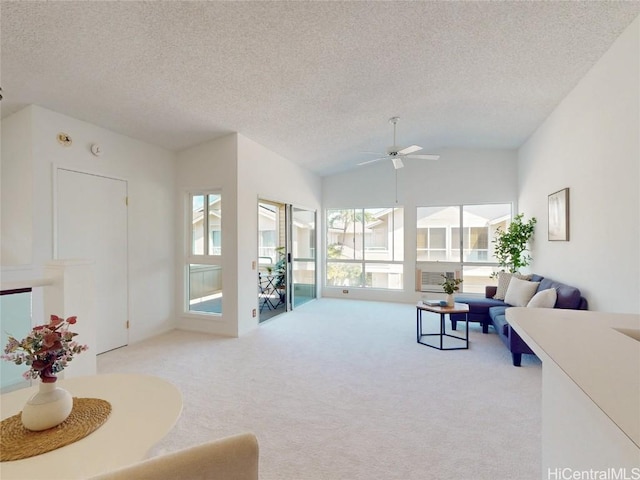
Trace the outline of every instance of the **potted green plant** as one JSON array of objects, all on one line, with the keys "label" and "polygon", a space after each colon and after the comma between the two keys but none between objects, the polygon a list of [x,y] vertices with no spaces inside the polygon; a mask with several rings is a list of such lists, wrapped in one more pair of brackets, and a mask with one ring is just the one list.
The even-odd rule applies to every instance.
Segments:
[{"label": "potted green plant", "polygon": [[460,290],[460,285],[463,281],[462,279],[458,278],[449,277],[443,274],[441,274],[444,280],[441,284],[445,293],[447,293],[447,307],[453,307],[455,302],[453,294]]},{"label": "potted green plant", "polygon": [[[520,268],[529,265],[532,259],[530,255],[526,254],[528,242],[533,235],[535,225],[537,221],[534,216],[527,222],[523,221],[523,214],[518,214],[513,219],[506,231],[500,227],[497,228],[495,239],[491,242],[495,244],[494,253],[502,270],[512,273],[518,272]],[[492,277],[498,276],[495,272]]]},{"label": "potted green plant", "polygon": [[280,246],[275,249],[278,255],[278,260],[273,267],[273,272],[272,272],[275,277],[274,286],[277,289],[284,289],[285,282],[286,268],[286,259],[284,250],[285,248],[284,246]]}]

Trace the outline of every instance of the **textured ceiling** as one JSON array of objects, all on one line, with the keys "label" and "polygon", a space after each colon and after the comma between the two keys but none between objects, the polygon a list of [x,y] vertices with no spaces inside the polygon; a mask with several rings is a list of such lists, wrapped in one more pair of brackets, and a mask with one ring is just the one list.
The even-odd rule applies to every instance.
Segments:
[{"label": "textured ceiling", "polygon": [[95,2],[13,2],[1,1],[1,76],[3,117],[33,103],[172,150],[180,150],[235,131],[322,175],[349,169],[370,157],[359,152],[384,150],[392,141],[391,116],[400,116],[397,144],[420,144],[426,153],[438,153],[447,148],[518,148],[640,12],[640,2],[340,2]]}]

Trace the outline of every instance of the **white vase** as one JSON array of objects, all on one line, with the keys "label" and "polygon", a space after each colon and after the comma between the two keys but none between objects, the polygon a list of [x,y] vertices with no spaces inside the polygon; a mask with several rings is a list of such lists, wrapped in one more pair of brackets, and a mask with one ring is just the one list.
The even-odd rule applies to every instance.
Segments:
[{"label": "white vase", "polygon": [[447,294],[446,300],[448,308],[449,307],[454,307],[455,302],[454,295],[452,294]]},{"label": "white vase", "polygon": [[36,431],[46,430],[62,423],[71,413],[73,406],[73,398],[69,392],[56,386],[56,382],[40,382],[39,387],[39,391],[30,398],[24,406],[21,416],[21,420],[25,428],[29,430]]}]

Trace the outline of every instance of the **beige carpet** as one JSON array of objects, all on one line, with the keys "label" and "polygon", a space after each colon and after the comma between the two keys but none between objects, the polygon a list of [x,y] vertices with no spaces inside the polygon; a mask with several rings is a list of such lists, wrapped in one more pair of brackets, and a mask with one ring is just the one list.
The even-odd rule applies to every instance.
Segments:
[{"label": "beige carpet", "polygon": [[[415,343],[415,309],[413,305],[331,299],[320,299],[262,324],[255,331],[235,340],[179,330],[98,356],[98,373],[135,372],[154,374],[167,379],[182,389],[185,410],[175,427],[150,454],[157,455],[213,439],[246,431],[255,432],[260,444],[261,480],[393,480],[454,479],[519,480],[541,478],[541,364],[534,356],[523,356],[522,368],[512,367],[509,353],[495,333],[482,334],[478,324],[470,324],[470,350],[441,352]],[[434,315],[424,324],[436,326],[439,318]]]}]

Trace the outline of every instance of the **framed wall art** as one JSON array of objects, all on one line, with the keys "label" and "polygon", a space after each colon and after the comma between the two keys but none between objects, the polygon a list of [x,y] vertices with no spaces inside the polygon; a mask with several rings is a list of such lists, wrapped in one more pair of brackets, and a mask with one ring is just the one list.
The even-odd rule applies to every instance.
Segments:
[{"label": "framed wall art", "polygon": [[548,195],[548,241],[569,241],[569,187]]}]

